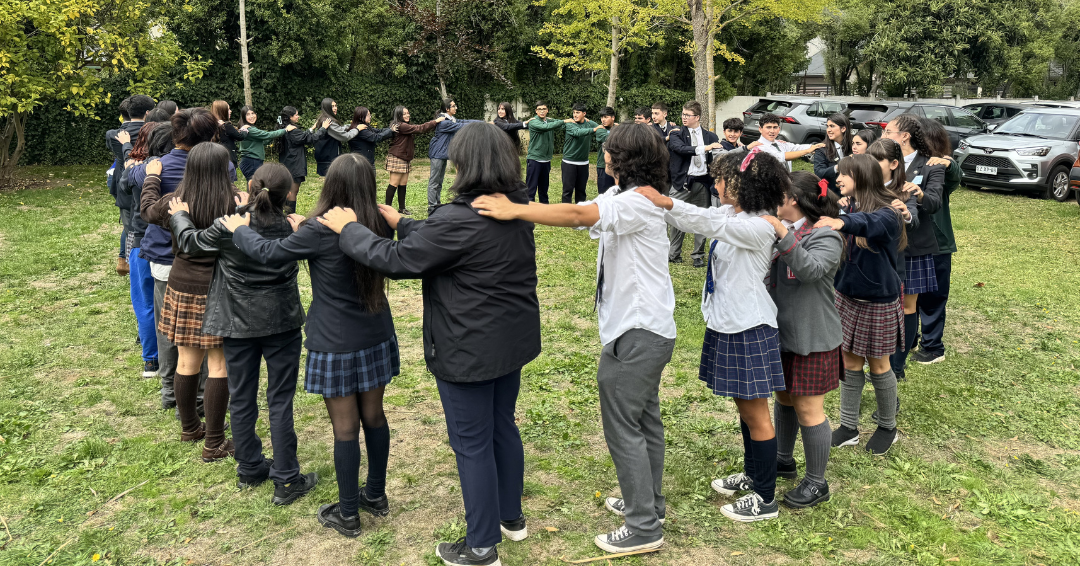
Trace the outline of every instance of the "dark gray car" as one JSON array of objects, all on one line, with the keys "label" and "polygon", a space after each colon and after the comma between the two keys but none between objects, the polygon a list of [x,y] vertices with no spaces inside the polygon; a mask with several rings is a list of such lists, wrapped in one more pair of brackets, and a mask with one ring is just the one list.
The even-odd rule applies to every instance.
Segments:
[{"label": "dark gray car", "polygon": [[883,101],[867,103],[849,103],[845,110],[855,129],[870,127],[883,131],[887,123],[901,114],[908,113],[939,121],[949,134],[952,147],[957,147],[961,140],[969,136],[982,134],[989,131],[987,124],[964,108],[932,103],[912,102],[894,102]]},{"label": "dark gray car", "polygon": [[967,109],[974,115],[990,125],[999,125],[1003,123],[1024,110],[1031,107],[1016,103],[998,102],[984,102],[965,105],[963,108]]},{"label": "dark gray car", "polygon": [[743,143],[748,144],[759,139],[758,121],[763,114],[771,113],[781,117],[781,126],[780,139],[797,144],[812,144],[822,141],[826,138],[825,127],[828,117],[835,113],[843,112],[846,103],[822,98],[786,96],[776,96],[761,99],[743,113],[745,127],[742,139]]}]

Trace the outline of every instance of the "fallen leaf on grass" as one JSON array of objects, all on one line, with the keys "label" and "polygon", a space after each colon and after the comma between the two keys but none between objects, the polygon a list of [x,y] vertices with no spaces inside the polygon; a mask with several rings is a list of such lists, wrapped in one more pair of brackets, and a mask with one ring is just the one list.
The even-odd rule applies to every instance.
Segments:
[{"label": "fallen leaf on grass", "polygon": [[547,526],[549,527],[545,527],[545,530],[548,532],[558,532],[559,529],[558,528]]},{"label": "fallen leaf on grass", "polygon": [[945,562],[959,562],[961,558],[957,557],[953,557],[945,560]]},{"label": "fallen leaf on grass", "polygon": [[739,556],[744,555],[744,553],[740,551],[736,551],[731,553],[731,556]]},{"label": "fallen leaf on grass", "polygon": [[985,286],[985,283],[981,282],[977,282],[974,286],[974,287],[979,288],[981,288]]},{"label": "fallen leaf on grass", "polygon": [[941,502],[935,497],[932,498],[932,499],[935,505],[941,505]]}]

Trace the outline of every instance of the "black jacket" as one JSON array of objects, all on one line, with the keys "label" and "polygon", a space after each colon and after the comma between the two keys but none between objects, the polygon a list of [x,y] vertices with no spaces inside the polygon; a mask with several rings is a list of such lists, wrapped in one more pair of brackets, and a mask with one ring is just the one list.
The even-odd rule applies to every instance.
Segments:
[{"label": "black jacket", "polygon": [[[378,237],[360,223],[350,223],[341,231],[340,248],[358,262],[394,278],[421,278],[423,283],[423,342],[427,367],[436,378],[455,383],[479,382],[502,376],[519,369],[539,355],[541,344],[533,224],[521,220],[502,222],[481,216],[469,205],[476,194],[460,196],[450,203],[438,207],[424,222],[403,218],[398,225],[398,241]],[[529,200],[522,189],[507,195],[513,202],[525,203]]]},{"label": "black jacket", "polygon": [[820,148],[814,151],[812,158],[814,172],[820,179],[825,179],[828,183],[829,190],[839,195],[840,191],[836,186],[837,171],[836,167],[840,158],[833,160],[829,160],[826,154],[826,148]]},{"label": "black jacket", "polygon": [[288,168],[295,181],[307,176],[307,165],[306,146],[313,144],[327,135],[326,130],[321,128],[314,132],[298,127],[281,136],[281,146],[279,156],[279,161]]},{"label": "black jacket", "polygon": [[508,134],[508,135],[515,147],[520,151],[521,144],[519,132],[521,130],[525,127],[524,123],[516,120],[512,122],[509,121],[505,118],[500,118],[496,117],[493,123],[498,127]]},{"label": "black jacket", "polygon": [[119,180],[125,169],[125,159],[127,154],[124,150],[124,145],[114,138],[117,133],[122,130],[128,132],[130,136],[130,143],[134,145],[144,121],[125,121],[118,130],[109,130],[106,134],[107,145],[114,157],[116,164],[114,171],[114,184],[110,192],[114,197],[116,206],[123,209],[132,210],[132,204],[130,193],[124,194],[117,190]]},{"label": "black jacket", "polygon": [[943,201],[945,166],[931,166],[925,165],[929,158],[917,154],[907,169],[907,180],[920,186],[924,194],[922,201],[918,203],[918,227],[908,230],[908,246],[904,251],[905,255],[911,257],[939,253],[938,241],[934,230],[932,215],[940,209]]},{"label": "black jacket", "polygon": [[[670,154],[669,170],[672,187],[679,190],[686,186],[688,178],[688,171],[696,151],[691,144],[690,130],[684,127],[671,134],[667,143]],[[708,145],[719,142],[718,135],[702,127],[702,138],[701,145]],[[704,158],[707,172],[712,160],[712,151],[706,151]],[[708,183],[711,191],[713,183]]]},{"label": "black jacket", "polygon": [[238,130],[230,121],[225,121],[219,128],[218,143],[227,149],[230,154],[230,160],[234,165],[238,163],[238,158],[236,142],[246,140],[247,132]]},{"label": "black jacket", "polygon": [[[217,221],[209,228],[199,231],[186,211],[171,215],[170,226],[177,251],[193,257],[217,256],[203,320],[203,332],[211,335],[236,338],[250,338],[270,335],[300,328],[305,320],[296,280],[298,269],[295,261],[266,265],[252,259],[239,250],[232,242],[232,234]],[[259,232],[269,239],[279,239],[292,235],[292,230],[285,217],[279,216],[270,225],[257,227]]]},{"label": "black jacket", "polygon": [[[341,250],[338,235],[312,218],[303,223],[295,233],[280,239],[269,239],[246,227],[240,227],[233,235],[233,243],[243,252],[256,261],[270,265],[307,260],[311,282],[312,300],[308,311],[305,346],[310,350],[319,352],[348,353],[368,348],[386,341],[396,335],[389,307],[373,313],[361,303],[355,276],[356,263]],[[387,226],[386,233],[392,233]]]},{"label": "black jacket", "polygon": [[387,140],[393,137],[394,133],[390,128],[374,129],[369,127],[361,131],[347,143],[351,152],[360,154],[366,158],[374,165],[375,151],[375,145],[380,142]]}]

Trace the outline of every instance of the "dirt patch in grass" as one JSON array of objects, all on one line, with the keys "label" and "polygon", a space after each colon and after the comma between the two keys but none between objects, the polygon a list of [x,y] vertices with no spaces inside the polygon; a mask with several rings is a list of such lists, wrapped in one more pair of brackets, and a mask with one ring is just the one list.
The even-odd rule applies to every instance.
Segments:
[{"label": "dirt patch in grass", "polygon": [[950,305],[948,311],[949,323],[949,346],[962,354],[968,354],[979,347],[984,347],[993,342],[998,335],[994,330],[994,326],[986,316],[974,310],[968,308]]}]

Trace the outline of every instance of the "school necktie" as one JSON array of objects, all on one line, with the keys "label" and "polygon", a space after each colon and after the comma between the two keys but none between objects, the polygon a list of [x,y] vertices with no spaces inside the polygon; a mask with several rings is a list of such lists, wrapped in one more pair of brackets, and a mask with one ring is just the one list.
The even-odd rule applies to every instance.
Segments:
[{"label": "school necktie", "polygon": [[[692,129],[690,130],[691,138],[691,146],[695,148],[700,145],[698,138],[698,134],[696,130]],[[696,170],[700,170],[702,166],[702,159],[700,155],[696,153],[696,148],[695,153],[693,160],[693,164]]]},{"label": "school necktie", "polygon": [[596,281],[596,285],[594,305],[594,313],[598,308],[599,304],[602,302],[603,296],[604,270],[604,249],[603,238],[601,237],[599,245],[600,264]]},{"label": "school necktie", "polygon": [[710,245],[709,254],[706,269],[706,291],[709,295],[714,293],[715,287],[711,267],[714,252],[718,242],[715,238]]}]

